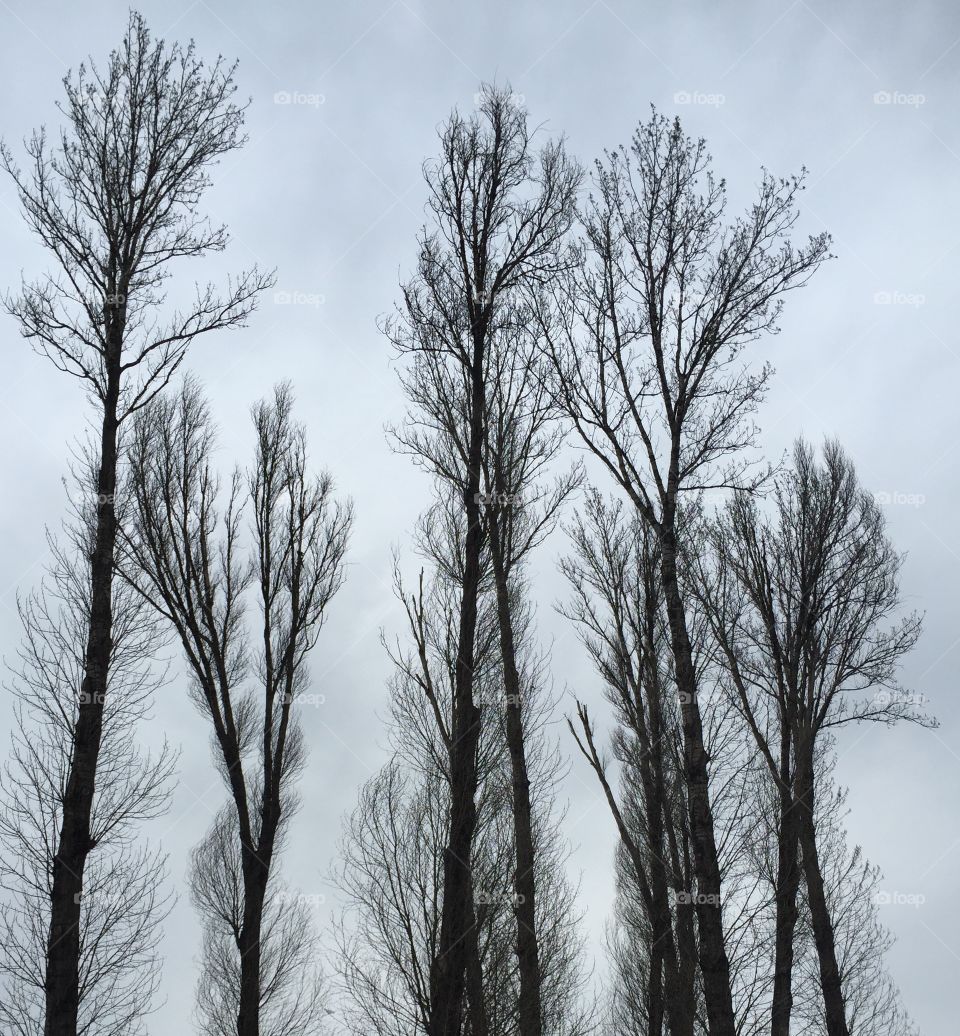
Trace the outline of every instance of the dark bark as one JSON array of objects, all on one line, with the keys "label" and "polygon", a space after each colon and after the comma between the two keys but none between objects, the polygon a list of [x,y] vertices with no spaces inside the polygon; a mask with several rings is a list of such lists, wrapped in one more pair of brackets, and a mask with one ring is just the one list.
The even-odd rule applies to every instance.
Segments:
[{"label": "dark bark", "polygon": [[[653,931],[650,950],[652,970],[654,957],[658,955],[663,967],[666,996],[666,1011],[670,1022],[671,1036],[691,1036],[693,1029],[693,985],[684,985],[682,969],[673,936],[672,917],[666,897],[666,888],[655,897],[648,872],[649,866],[647,857],[631,831],[613,793],[595,745],[592,726],[585,707],[578,702],[578,715],[584,736],[582,741],[569,719],[568,723],[581,751],[598,777],[623,845],[632,863],[640,897]],[[689,978],[695,973],[696,950],[695,944],[689,947],[692,971],[686,972]],[[686,911],[677,910],[678,926]],[[651,848],[650,857],[657,857],[656,850]]]},{"label": "dark bark", "polygon": [[112,598],[116,537],[115,497],[117,478],[118,414],[120,386],[120,357],[123,337],[121,306],[114,306],[111,351],[107,364],[107,385],[101,429],[100,460],[97,482],[96,531],[90,563],[91,599],[84,677],[81,688],[69,775],[62,805],[62,820],[53,864],[47,956],[45,1036],[76,1036],[79,1002],[80,915],[84,871],[88,855],[94,847],[91,837],[91,815],[102,734],[104,706],[112,645]]},{"label": "dark bark", "polygon": [[781,752],[779,782],[779,801],[778,858],[776,882],[774,974],[773,996],[771,1008],[771,1036],[789,1036],[793,1001],[792,982],[794,958],[794,940],[798,914],[797,900],[801,877],[799,850],[798,812],[793,792],[791,777],[789,728],[785,725],[781,737]]},{"label": "dark bark", "polygon": [[[698,955],[693,911],[679,911],[676,917],[676,938],[678,965],[679,1002],[688,1006],[692,1025],[695,1014]],[[692,870],[689,851],[689,838],[685,825],[671,821],[666,827],[675,892],[689,888],[692,878]]]},{"label": "dark bark", "polygon": [[448,843],[444,856],[440,938],[437,955],[431,966],[431,1011],[429,1036],[460,1036],[467,960],[472,880],[471,859],[476,820],[477,756],[480,732],[480,711],[473,700],[473,670],[483,538],[480,511],[480,490],[484,400],[483,363],[486,332],[485,320],[474,326],[467,481],[463,493],[467,529],[466,533],[450,747],[450,814]]},{"label": "dark bark", "polygon": [[487,1036],[490,1029],[483,990],[484,984],[479,938],[480,927],[477,915],[473,888],[471,887],[469,904],[468,931],[468,952],[466,968],[466,979],[470,1036]]},{"label": "dark bark", "polygon": [[237,1019],[237,1036],[259,1036],[260,1027],[261,979],[261,937],[268,873],[268,866],[256,858],[251,859],[244,848],[244,899],[243,922],[237,942],[240,959],[240,976],[239,1003]]},{"label": "dark bark", "polygon": [[651,951],[649,970],[649,980],[647,1010],[648,1028],[649,1036],[663,1036],[664,1008],[663,981],[663,962],[661,950],[655,938]]},{"label": "dark bark", "polygon": [[[659,676],[655,644],[655,633],[659,596],[649,587],[647,595],[645,668],[648,693],[649,732],[641,764],[641,773],[645,789],[648,844],[651,848],[650,867],[654,930],[653,955],[651,962],[651,975],[654,963],[665,962],[665,984],[671,1036],[693,1036],[694,1022],[694,1004],[684,987],[669,901],[669,887],[665,851],[665,822],[668,818],[665,783],[663,741],[665,735],[662,706],[663,690]],[[642,710],[637,711],[642,721]]]},{"label": "dark bark", "polygon": [[[671,1036],[692,1036],[694,1029],[697,952],[693,912],[677,894],[689,895],[690,883],[679,849],[684,819],[668,796],[668,770],[675,780],[683,781],[682,765],[670,746],[677,732],[670,710],[665,710],[667,695],[662,670],[666,642],[660,558],[653,533],[635,517],[625,528],[618,519],[619,510],[607,511],[594,495],[590,507],[595,529],[589,533],[579,521],[573,532],[581,562],[565,562],[563,568],[575,587],[576,601],[571,616],[588,630],[585,640],[607,685],[607,696],[618,712],[618,727],[614,736],[615,754],[625,768],[623,811],[618,805],[595,747],[586,709],[578,708],[586,745],[578,739],[578,744],[600,781],[634,874],[623,873],[634,885],[647,922],[642,934],[648,969],[645,1004],[635,1003],[632,1017],[645,1017],[647,1025],[662,1028],[665,1016]],[[589,588],[599,588],[609,613],[603,620],[586,602]]]},{"label": "dark bark", "polygon": [[666,524],[660,529],[661,571],[675,666],[677,689],[680,698],[688,813],[693,854],[694,875],[697,883],[696,908],[699,936],[699,961],[703,979],[710,1036],[735,1036],[736,1030],[730,981],[730,972],[722,924],[720,871],[708,785],[708,759],[697,695],[697,680],[677,572],[677,546],[672,524]]},{"label": "dark bark", "polygon": [[540,1036],[543,1026],[540,965],[536,920],[536,897],[535,864],[532,811],[523,722],[520,676],[518,668],[509,592],[497,518],[493,517],[489,530],[491,558],[495,585],[505,697],[505,723],[512,778],[512,808],[515,848],[514,893],[514,911],[517,923],[517,958],[520,983],[519,994],[519,1036]]},{"label": "dark bark", "polygon": [[810,748],[799,750],[797,807],[799,834],[803,871],[807,887],[812,926],[819,965],[820,979],[824,1001],[826,1027],[828,1036],[849,1036],[841,978],[836,952],[835,932],[827,899],[816,839],[814,783],[814,770]]}]

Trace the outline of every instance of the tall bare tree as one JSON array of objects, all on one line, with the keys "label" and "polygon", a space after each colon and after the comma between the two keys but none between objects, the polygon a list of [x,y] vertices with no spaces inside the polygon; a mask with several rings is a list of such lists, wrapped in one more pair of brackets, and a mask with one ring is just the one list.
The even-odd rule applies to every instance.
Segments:
[{"label": "tall bare tree", "polygon": [[207,285],[185,308],[167,313],[163,287],[176,260],[222,250],[228,241],[225,227],[212,226],[197,213],[213,164],[243,144],[244,107],[234,103],[234,67],[219,60],[207,68],[190,46],[153,41],[141,16],[132,12],[124,37],[103,68],[83,66],[65,78],[64,127],[55,145],[41,129],[26,144],[29,168],[21,173],[7,147],[0,156],[16,187],[26,220],[52,258],[56,269],[5,302],[27,339],[60,370],[81,379],[92,400],[99,432],[96,529],[90,555],[91,598],[83,683],[53,867],[46,975],[46,1036],[76,1036],[78,1016],[81,894],[87,858],[93,846],[91,815],[103,727],[113,623],[112,592],[116,538],[115,500],[121,429],[125,421],[164,386],[196,336],[243,323],[268,279],[253,270],[229,285],[224,295]]},{"label": "tall bare tree", "polygon": [[[393,754],[389,763],[363,787],[358,804],[344,827],[342,867],[337,878],[348,904],[340,931],[340,971],[351,1032],[389,1034],[426,1033],[429,1020],[429,969],[439,940],[444,852],[449,794],[449,732],[454,688],[459,594],[442,573],[410,592],[396,585],[409,621],[409,643],[390,648],[397,669],[391,686],[390,731]],[[478,760],[477,828],[472,855],[472,908],[476,918],[467,968],[477,952],[480,990],[468,976],[464,1032],[507,1036],[521,1031],[521,983],[516,946],[516,918],[513,774],[506,738],[498,623],[487,558],[478,630],[474,694],[483,714]],[[543,1031],[558,1036],[579,1036],[592,1030],[590,1006],[583,994],[584,973],[573,890],[564,874],[564,847],[553,795],[561,764],[546,731],[550,701],[538,684],[542,666],[528,653],[528,622],[516,605],[513,612],[527,728],[525,745],[532,790],[537,888],[542,890],[535,922],[538,938]],[[483,1011],[475,1010],[474,997],[481,1000]]]},{"label": "tall bare tree", "polygon": [[[0,1027],[11,1036],[40,1036],[44,1032],[53,874],[78,719],[91,600],[88,560],[96,528],[96,471],[85,464],[77,471],[73,513],[60,540],[49,537],[52,561],[41,588],[18,603],[24,638],[9,686],[16,704],[10,755],[0,781],[0,884],[10,897],[0,915]],[[137,842],[139,825],[165,812],[175,756],[165,745],[153,756],[140,748],[138,735],[165,674],[158,658],[164,632],[145,603],[120,582],[112,587],[113,628],[99,764],[100,779],[92,799],[90,825],[92,847],[78,899],[78,1031],[91,1036],[117,1036],[143,1033],[160,977],[157,946],[170,898],[164,894],[165,856]]]},{"label": "tall bare tree", "polygon": [[887,537],[882,509],[858,481],[853,465],[836,442],[826,443],[821,464],[810,447],[799,441],[793,450],[793,465],[775,485],[773,517],[766,514],[755,499],[743,492],[735,494],[712,532],[715,565],[699,564],[699,597],[706,607],[742,715],[778,789],[780,810],[777,943],[777,988],[774,999],[774,1033],[789,1032],[790,978],[800,868],[804,877],[819,962],[828,1036],[849,1036],[842,979],[817,836],[816,812],[818,739],[836,727],[855,722],[928,722],[915,700],[897,681],[898,664],[920,634],[918,615],[900,616],[899,572],[903,561]]},{"label": "tall bare tree", "polygon": [[723,930],[721,878],[696,673],[678,564],[685,533],[681,520],[684,498],[705,488],[751,485],[748,448],[753,442],[752,417],[766,386],[770,368],[750,369],[743,356],[745,345],[775,328],[784,292],[803,283],[828,255],[828,238],[822,234],[798,249],[789,242],[801,180],[763,177],[757,198],[745,216],[726,222],[724,184],[713,179],[705,143],[687,138],[679,123],[655,113],[637,129],[631,144],[610,153],[596,166],[595,195],[582,213],[583,235],[578,264],[543,321],[558,402],[589,452],[606,468],[656,534],[683,732],[685,777],[696,884],[699,957],[712,1036],[735,1036],[729,960]]},{"label": "tall bare tree", "polygon": [[[295,805],[295,779],[304,762],[305,752],[296,704],[308,683],[307,656],[314,646],[331,600],[342,584],[344,556],[352,520],[352,507],[335,502],[331,477],[309,472],[305,430],[292,419],[292,394],[286,385],[252,410],[257,442],[253,467],[245,478],[235,469],[225,496],[211,464],[214,434],[208,409],[196,384],[188,379],[175,399],[159,397],[136,419],[130,466],[131,521],[124,538],[124,574],[173,626],[185,652],[197,705],[211,722],[217,751],[216,763],[233,800],[229,827],[219,820],[211,837],[217,845],[235,835],[235,867],[227,869],[240,878],[236,904],[222,903],[218,911],[232,933],[238,974],[234,1007],[237,1036],[260,1036],[262,1007],[268,995],[263,929],[269,882],[284,828]],[[216,924],[215,898],[204,893],[217,878],[202,852],[195,868],[194,898],[210,906]],[[251,592],[258,598],[260,618],[256,637],[244,619],[245,601]],[[252,545],[245,561],[241,527],[246,504],[252,514]]]},{"label": "tall bare tree", "polygon": [[477,752],[480,735],[480,712],[473,698],[477,612],[485,534],[482,503],[484,445],[490,387],[491,342],[510,329],[517,314],[517,296],[531,285],[548,282],[564,264],[560,246],[572,220],[579,170],[557,142],[534,150],[526,114],[508,89],[482,87],[478,112],[467,119],[454,111],[441,132],[441,158],[425,167],[431,222],[421,234],[417,275],[404,287],[403,306],[385,330],[406,362],[402,380],[410,405],[408,422],[395,433],[399,444],[452,490],[463,515],[464,532],[456,682],[450,737],[451,793],[448,844],[445,856],[440,938],[431,970],[430,1036],[455,1036],[460,1032],[468,952],[471,847],[476,826]]},{"label": "tall bare tree", "polygon": [[[613,709],[612,760],[607,761],[590,712],[578,701],[576,722],[570,724],[578,746],[598,780],[620,836],[615,869],[620,913],[608,940],[617,987],[611,993],[611,1019],[620,1031],[698,1033],[707,1032],[702,981],[698,968],[692,852],[684,776],[682,718],[672,684],[673,669],[656,534],[634,509],[620,500],[608,502],[593,489],[570,528],[574,552],[560,564],[574,591],[564,611],[576,623]],[[719,860],[725,893],[724,932],[729,945],[733,1001],[741,1033],[753,1033],[754,1008],[767,982],[760,912],[765,903],[762,881],[752,865],[755,822],[753,752],[746,751],[742,729],[709,675],[710,642],[702,619],[691,608],[688,617],[700,685],[705,747],[709,755]]]},{"label": "tall bare tree", "polygon": [[579,469],[548,483],[546,477],[564,439],[541,370],[541,351],[528,305],[519,304],[512,326],[503,330],[491,344],[490,385],[482,456],[484,517],[489,548],[489,566],[496,608],[503,685],[504,729],[510,761],[515,857],[513,871],[519,980],[519,1032],[524,1036],[540,1036],[543,1024],[542,981],[537,923],[536,854],[534,839],[534,812],[528,771],[524,701],[518,640],[527,621],[524,580],[529,556],[554,528],[561,508],[580,480]]},{"label": "tall bare tree", "polygon": [[643,1023],[648,1032],[660,1036],[667,1021],[671,1036],[693,1036],[696,1011],[696,941],[691,910],[672,911],[672,905],[689,888],[686,861],[689,851],[686,825],[677,813],[679,773],[673,768],[676,725],[666,686],[670,674],[655,535],[637,517],[624,521],[622,505],[606,505],[595,490],[589,496],[585,517],[578,517],[570,529],[576,554],[560,565],[573,589],[573,599],[566,611],[579,630],[618,716],[613,750],[624,771],[625,791],[622,805],[596,743],[593,724],[585,705],[577,703],[578,722],[569,724],[577,744],[599,780],[617,829],[622,849],[619,868],[632,868],[630,879],[619,883],[626,910],[633,902],[643,916],[633,921],[649,935],[646,968],[633,974],[642,981]]}]

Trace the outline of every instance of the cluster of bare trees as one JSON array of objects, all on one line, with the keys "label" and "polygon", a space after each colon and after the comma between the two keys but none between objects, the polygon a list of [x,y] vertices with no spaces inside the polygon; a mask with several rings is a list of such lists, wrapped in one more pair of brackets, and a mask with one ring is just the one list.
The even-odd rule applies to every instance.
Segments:
[{"label": "cluster of bare trees", "polygon": [[[354,1031],[537,1034],[596,1025],[618,1033],[728,1036],[745,1032],[908,1032],[910,1027],[882,961],[888,940],[872,903],[877,873],[845,844],[831,762],[836,727],[855,722],[927,721],[897,681],[898,665],[919,634],[919,619],[901,614],[898,575],[902,560],[887,540],[882,513],[837,443],[826,443],[821,458],[802,441],[777,469],[760,463],[754,419],[772,372],[750,348],[776,329],[782,301],[829,257],[827,235],[792,242],[802,178],[764,178],[746,215],[731,219],[704,145],[654,111],[629,143],[598,161],[587,193],[582,171],[559,142],[533,147],[526,116],[509,90],[487,87],[469,118],[455,112],[441,131],[440,157],[426,166],[430,220],[421,235],[417,271],[386,331],[401,356],[409,416],[394,437],[434,478],[436,500],[421,522],[417,546],[429,569],[414,594],[398,587],[409,621],[409,647],[396,646],[391,719],[395,758],[366,788],[346,830],[343,881],[354,926],[344,926],[342,983],[356,1011]],[[561,563],[572,597],[561,609],[579,631],[613,710],[613,757],[609,760],[590,712],[578,701],[568,727],[598,782],[620,838],[615,867],[619,909],[609,937],[612,980],[602,1015],[548,1013],[550,929],[540,908],[555,857],[536,820],[551,796],[535,775],[542,707],[518,662],[536,638],[526,576],[531,558],[586,475],[582,467],[564,474],[561,453],[568,435],[600,478],[612,476],[616,497],[593,485],[566,527],[573,550]],[[491,859],[501,858],[513,891],[513,954],[507,969],[495,955],[487,898]],[[489,782],[501,764],[509,763],[507,855]],[[488,991],[514,970],[517,976],[506,1017]],[[489,709],[490,687],[500,688],[502,712]]]},{"label": "cluster of bare trees", "polygon": [[[235,102],[234,68],[220,60],[206,66],[192,48],[153,39],[136,12],[104,68],[82,66],[65,80],[64,127],[56,144],[41,131],[26,143],[30,164],[22,173],[6,148],[1,152],[29,224],[54,261],[56,270],[5,301],[36,350],[85,384],[94,412],[94,435],[82,449],[72,515],[62,543],[51,539],[52,565],[44,587],[21,603],[24,648],[12,678],[17,723],[2,786],[5,904],[1,958],[3,1031],[49,1036],[139,1032],[152,1008],[158,977],[157,944],[166,909],[163,856],[139,843],[139,825],[163,812],[175,759],[168,748],[151,757],[137,748],[137,732],[166,673],[159,651],[167,640],[179,645],[194,701],[213,727],[216,766],[231,796],[192,858],[190,885],[204,931],[198,998],[198,1022],[205,1033],[277,1036],[315,1032],[324,999],[317,938],[302,901],[286,892],[277,871],[283,835],[296,804],[296,779],[306,757],[296,706],[308,683],[307,658],[342,579],[352,509],[334,499],[331,477],[311,471],[304,430],[292,417],[292,393],[285,385],[253,409],[255,452],[248,472],[235,471],[223,491],[213,463],[214,427],[200,388],[189,377],[173,396],[165,392],[195,338],[243,324],[271,276],[253,270],[230,282],[224,292],[198,286],[194,301],[172,306],[164,288],[179,261],[223,250],[229,236],[198,213],[214,164],[243,145],[244,106]],[[252,596],[258,603],[258,619],[245,617]]]},{"label": "cluster of bare trees", "polygon": [[[571,729],[603,788],[620,835],[619,875],[624,907],[613,955],[628,982],[617,990],[615,1018],[622,1031],[728,1034],[746,1030],[789,1034],[793,1012],[802,890],[817,961],[821,1003],[810,1024],[832,1036],[848,1034],[870,1007],[854,1011],[869,950],[855,944],[842,964],[837,929],[842,896],[826,877],[826,852],[836,873],[843,873],[845,849],[826,838],[832,815],[823,763],[827,731],[852,721],[922,719],[897,681],[897,666],[920,632],[917,616],[900,617],[899,558],[886,538],[883,515],[837,444],[826,444],[822,460],[799,442],[792,463],[775,472],[756,467],[754,418],[771,370],[751,364],[746,347],[775,329],[784,293],[803,284],[828,255],[828,239],[821,235],[798,247],[790,239],[801,181],[764,179],[746,216],[727,221],[723,184],[712,177],[704,144],[685,137],[679,124],[654,113],[626,146],[598,163],[593,194],[583,211],[575,264],[551,290],[540,320],[554,398],[580,442],[622,491],[615,505],[595,493],[573,526],[574,556],[563,565],[573,587],[572,611],[616,712],[615,754],[622,767],[621,789],[614,789],[584,705]],[[884,1000],[890,1026],[905,1024],[885,984],[870,993]],[[728,503],[713,515],[703,505],[706,491],[724,491]],[[874,1009],[869,1031],[881,1031]]]},{"label": "cluster of bare trees", "polygon": [[[195,337],[243,325],[271,276],[254,270],[175,309],[164,288],[178,261],[225,248],[228,233],[198,215],[213,164],[245,142],[232,66],[153,39],[137,14],[104,68],[83,66],[65,80],[64,129],[54,144],[41,131],[28,142],[25,172],[2,150],[28,222],[55,262],[55,271],[5,301],[37,351],[85,383],[95,427],[76,464],[74,504],[41,589],[20,603],[24,647],[10,678],[17,720],[0,789],[2,916],[0,1025],[19,1036],[100,1036],[143,1031],[159,978],[165,859],[140,830],[167,808],[176,753],[139,748],[139,730],[173,662],[207,728],[226,797],[190,861],[189,889],[203,929],[195,1014],[207,1036],[312,1036],[333,1012],[350,1033],[392,1036],[676,1036],[813,1033],[837,1036],[908,1036],[913,1030],[883,960],[890,939],[875,914],[877,871],[846,843],[833,752],[850,723],[930,722],[898,681],[899,664],[919,636],[920,619],[901,610],[900,557],[887,537],[882,513],[839,444],[797,445],[789,462],[763,465],[754,420],[772,373],[754,347],[775,331],[783,300],[829,257],[827,235],[792,241],[802,178],[763,178],[746,214],[731,219],[704,145],[656,111],[587,175],[561,140],[538,140],[515,93],[486,85],[472,114],[453,113],[441,129],[439,155],[425,166],[428,211],[414,271],[383,331],[399,355],[407,412],[391,439],[429,475],[432,497],[414,533],[420,575],[394,584],[407,625],[383,643],[391,661],[388,762],[364,786],[344,825],[336,880],[344,905],[330,943],[333,970],[321,968],[322,934],[282,880],[281,857],[308,751],[296,709],[310,685],[308,661],[342,581],[353,511],[313,467],[288,383],[252,408],[254,448],[249,467],[218,474],[215,423],[200,385],[189,375],[170,387]],[[585,956],[559,791],[570,750],[584,757],[616,829],[616,916],[609,930],[609,982],[598,997]],[[534,576],[561,522],[569,545],[559,564],[571,593],[560,609],[581,638],[609,704],[612,753],[588,708],[577,699],[564,729],[536,619]]]}]

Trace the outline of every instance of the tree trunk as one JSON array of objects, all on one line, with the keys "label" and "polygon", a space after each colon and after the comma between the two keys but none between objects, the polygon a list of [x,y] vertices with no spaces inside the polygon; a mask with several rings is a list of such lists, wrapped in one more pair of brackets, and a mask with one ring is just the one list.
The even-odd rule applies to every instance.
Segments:
[{"label": "tree trunk", "polygon": [[515,846],[514,911],[517,923],[516,949],[519,975],[519,1036],[542,1036],[542,1016],[541,978],[535,904],[535,863],[530,786],[526,759],[520,683],[506,574],[497,519],[494,515],[489,524],[490,547],[495,582],[506,708],[506,735],[511,764],[512,784],[512,808]]},{"label": "tree trunk", "polygon": [[824,1001],[827,1036],[849,1036],[841,978],[836,955],[835,935],[826,895],[816,840],[815,815],[815,788],[812,749],[804,746],[798,751],[799,763],[799,789],[797,799],[799,835],[804,877],[806,882],[815,944],[818,956],[821,984]]},{"label": "tree trunk", "polygon": [[467,935],[470,918],[471,860],[476,821],[477,754],[480,732],[480,712],[473,700],[473,674],[483,533],[480,517],[480,475],[483,439],[483,411],[484,407],[483,360],[485,329],[475,331],[471,372],[472,389],[467,480],[463,499],[467,524],[451,729],[450,764],[450,814],[447,845],[444,855],[440,937],[437,955],[432,963],[430,976],[431,1002],[429,1036],[460,1036],[467,960]]},{"label": "tree trunk", "polygon": [[[241,839],[244,896],[242,925],[237,941],[240,960],[240,982],[237,1021],[237,1036],[259,1036],[262,983],[261,978],[262,953],[261,946],[264,907],[273,848],[271,837],[262,835],[257,845],[252,847],[246,839]],[[272,822],[267,816],[262,822],[269,828]]]},{"label": "tree trunk", "polygon": [[237,1021],[237,1036],[259,1036],[260,1028],[261,986],[261,944],[263,913],[269,869],[269,864],[261,859],[258,853],[249,851],[247,845],[242,845],[241,850],[245,858],[243,872],[244,894],[243,922],[237,942],[240,959],[240,982]]},{"label": "tree trunk", "polygon": [[722,923],[720,870],[708,786],[708,756],[704,745],[702,723],[697,697],[697,682],[677,572],[677,549],[675,535],[670,524],[666,523],[660,528],[661,570],[675,665],[675,676],[680,699],[684,746],[684,760],[690,828],[697,888],[696,907],[699,935],[699,960],[703,981],[710,1036],[736,1036],[729,968]]},{"label": "tree trunk", "polygon": [[781,754],[779,780],[780,813],[778,836],[778,864],[776,884],[774,981],[771,1011],[771,1036],[789,1036],[793,1001],[792,986],[795,929],[798,917],[797,901],[801,875],[799,851],[798,811],[791,782],[790,749],[790,732],[785,727],[781,737]]},{"label": "tree trunk", "polygon": [[663,963],[661,950],[655,938],[650,954],[647,1005],[647,1012],[648,1036],[663,1036],[664,1007],[663,984]]},{"label": "tree trunk", "polygon": [[86,859],[94,847],[90,827],[102,733],[104,706],[112,644],[112,590],[116,536],[115,497],[117,474],[118,412],[120,384],[120,343],[116,344],[109,359],[101,434],[100,463],[97,480],[96,525],[90,562],[91,598],[83,680],[80,693],[69,770],[62,808],[62,822],[53,863],[46,967],[44,1036],[76,1036],[78,1022],[81,897]]},{"label": "tree trunk", "polygon": [[653,948],[663,967],[663,978],[657,982],[666,992],[666,1010],[671,1036],[694,1036],[694,1003],[685,996],[673,927],[673,917],[670,906],[668,874],[665,860],[664,825],[667,813],[663,767],[663,729],[659,682],[651,671],[647,680],[648,690],[649,733],[646,738],[640,769],[647,805],[646,814],[647,838],[650,855],[651,919],[653,934]]},{"label": "tree trunk", "polygon": [[[676,938],[678,965],[679,1002],[688,1006],[691,1027],[696,1016],[696,985],[698,969],[696,935],[693,912],[678,911],[676,915]],[[688,888],[691,881],[684,875],[689,875],[691,870],[689,863],[688,840],[685,829],[678,832],[672,815],[665,813],[667,821],[666,828],[673,878],[671,885],[675,893]],[[681,858],[681,838],[683,843],[683,853]]]},{"label": "tree trunk", "polygon": [[470,910],[468,920],[468,957],[466,969],[467,996],[469,1007],[470,1036],[488,1036],[490,1026],[484,996],[482,967],[479,942],[479,926],[476,910],[474,891],[471,882],[470,899]]}]

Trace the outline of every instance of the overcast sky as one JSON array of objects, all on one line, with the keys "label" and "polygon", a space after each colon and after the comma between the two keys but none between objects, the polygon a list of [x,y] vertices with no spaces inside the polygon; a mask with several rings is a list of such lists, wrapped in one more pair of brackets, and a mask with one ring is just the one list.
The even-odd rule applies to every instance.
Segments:
[{"label": "overcast sky", "polygon": [[[249,145],[219,168],[206,210],[233,230],[229,254],[179,272],[187,282],[257,263],[277,270],[277,297],[270,291],[248,328],[196,344],[187,364],[206,384],[222,431],[224,466],[250,457],[249,405],[280,379],[292,378],[316,461],[328,467],[358,510],[348,578],[313,657],[314,692],[326,703],[303,711],[311,752],[286,859],[287,877],[306,894],[326,897],[317,918],[325,928],[337,905],[327,882],[342,816],[384,756],[385,659],[378,632],[402,629],[389,587],[391,548],[409,554],[411,526],[426,500],[424,479],[387,446],[382,427],[403,412],[390,350],[376,326],[412,266],[425,195],[420,164],[436,150],[436,128],[454,105],[469,111],[481,80],[510,82],[547,134],[563,134],[584,162],[627,139],[652,102],[706,139],[737,204],[749,198],[764,166],[779,175],[810,169],[800,226],[804,232],[831,231],[837,257],[787,302],[782,333],[764,346],[778,371],[761,419],[767,455],[776,456],[798,435],[840,438],[872,491],[884,494],[893,538],[909,554],[902,581],[909,601],[927,614],[924,638],[906,665],[905,682],[930,699],[940,730],[866,728],[841,731],[839,775],[850,788],[848,830],[884,873],[883,889],[915,903],[883,906],[881,916],[899,938],[889,964],[925,1036],[955,1033],[960,952],[960,736],[956,684],[960,567],[956,384],[960,363],[953,309],[958,280],[957,190],[960,149],[957,115],[960,8],[942,3],[798,2],[631,4],[622,0],[458,3],[368,0],[348,4],[152,1],[140,6],[155,34],[197,43],[201,55],[238,57],[240,93],[250,95]],[[0,649],[9,658],[18,642],[15,595],[36,585],[46,559],[44,525],[56,526],[63,512],[67,448],[89,413],[77,384],[31,352],[9,317],[0,320],[0,529]],[[127,22],[124,3],[69,4],[0,0],[0,133],[17,154],[32,127],[57,124],[61,76],[90,54],[103,59]],[[180,778],[170,815],[157,828],[180,888],[190,847],[199,840],[225,794],[210,765],[207,731],[178,678],[163,693],[151,731],[183,747]],[[612,823],[583,767],[576,762],[564,788],[591,949],[596,955],[611,902]],[[190,1024],[198,930],[186,896],[166,927],[165,1003],[150,1026],[156,1036],[180,1035]],[[562,542],[546,547],[536,588],[542,637],[552,641],[556,684],[598,703],[598,687],[576,639],[551,607],[564,590],[552,566]],[[0,288],[46,269],[46,259],[24,228],[8,181],[0,184]],[[6,746],[12,704],[0,696],[0,745]]]}]

